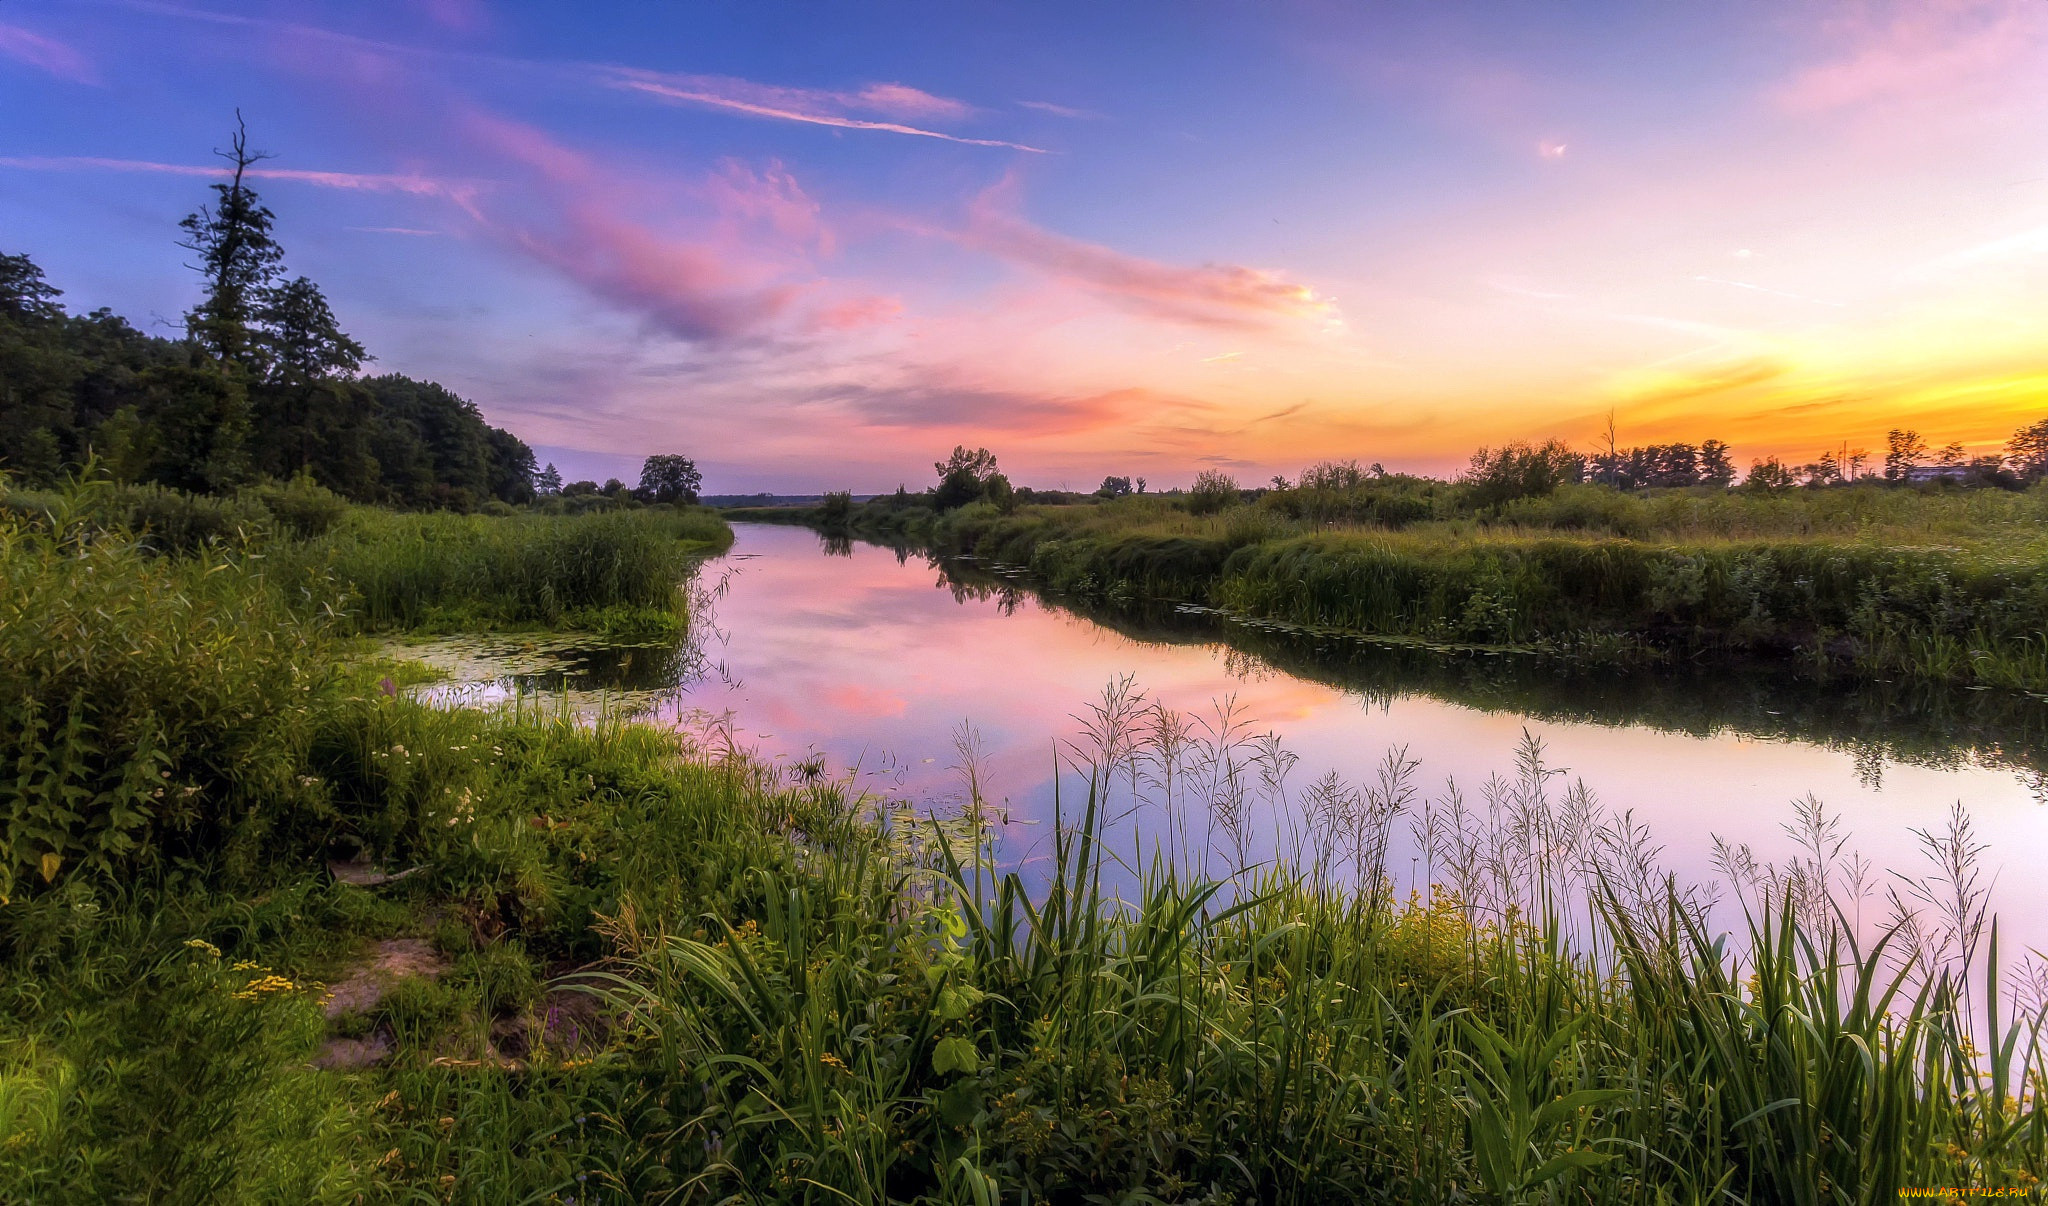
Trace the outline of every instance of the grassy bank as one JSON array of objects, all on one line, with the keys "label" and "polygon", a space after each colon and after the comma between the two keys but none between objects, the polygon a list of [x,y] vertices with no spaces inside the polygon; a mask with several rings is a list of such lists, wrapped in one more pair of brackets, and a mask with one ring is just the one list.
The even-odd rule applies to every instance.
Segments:
[{"label": "grassy bank", "polygon": [[[438,711],[387,691],[341,660],[349,582],[277,569],[282,546],[163,555],[123,530],[0,518],[0,827],[0,1200],[202,1202],[1193,1202],[1880,1201],[1911,1185],[2029,1186],[2048,1164],[2037,1001],[2019,996],[1961,866],[1952,928],[1931,900],[1883,945],[1828,917],[1842,872],[1827,859],[1735,876],[1756,922],[1732,949],[1709,938],[1696,897],[1670,897],[1624,821],[1591,817],[1525,748],[1521,774],[1472,802],[1416,799],[1397,760],[1374,785],[1325,781],[1293,795],[1313,834],[1289,868],[1244,869],[1244,826],[1271,784],[1240,737],[1198,741],[1186,721],[1112,694],[1092,715],[1093,770],[1054,829],[1050,869],[1026,882],[988,860],[978,797],[944,829],[913,826],[834,783],[618,720],[583,726],[541,706],[506,712]],[[1131,868],[1110,858],[1106,817],[1136,806],[1164,809],[1167,833],[1209,826],[1223,867],[1167,843]],[[1381,887],[1394,826],[1414,824],[1443,891],[1402,903]],[[365,993],[365,969],[399,968]]]},{"label": "grassy bank", "polygon": [[[1575,658],[1632,659],[1736,657],[2028,690],[2048,689],[2048,488],[2024,492],[1892,489],[1874,486],[1775,493],[1683,490],[1626,493],[1586,484],[1484,507],[1446,483],[1379,486],[1369,481],[1349,491],[1274,490],[1199,514],[1189,498],[1139,496],[1084,506],[1022,508],[1008,514],[981,503],[943,514],[875,502],[854,510],[849,530],[1027,567],[1054,588],[1109,602],[1154,599],[1191,601],[1266,619],[1431,642],[1532,648]],[[777,518],[817,523],[819,515],[792,509]]]}]

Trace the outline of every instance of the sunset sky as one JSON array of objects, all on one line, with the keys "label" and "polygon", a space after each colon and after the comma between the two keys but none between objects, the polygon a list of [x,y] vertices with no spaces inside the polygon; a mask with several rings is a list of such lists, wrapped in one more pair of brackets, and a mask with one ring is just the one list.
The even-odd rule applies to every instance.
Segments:
[{"label": "sunset sky", "polygon": [[130,0],[12,0],[0,6],[0,252],[32,254],[76,310],[104,306],[167,333],[196,295],[174,225],[202,196],[238,106],[248,121],[291,270],[315,277],[381,368],[444,381],[573,476],[628,476],[649,451],[690,453],[715,491],[917,488],[954,443],[986,444],[1020,484],[1090,488],[1110,471],[1177,485],[1215,464],[1250,482],[1331,456],[1446,473],[1481,443],[1556,436],[1588,449],[1612,409],[1624,443],[1721,437],[1749,458],[1881,445],[1894,424],[1985,452],[2048,409],[2048,0],[1701,4],[1031,3],[525,3],[449,0],[193,4]]}]

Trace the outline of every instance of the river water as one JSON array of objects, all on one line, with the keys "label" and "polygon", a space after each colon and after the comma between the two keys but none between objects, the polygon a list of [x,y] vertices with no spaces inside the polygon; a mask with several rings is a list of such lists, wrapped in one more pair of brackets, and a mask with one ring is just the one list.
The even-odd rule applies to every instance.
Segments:
[{"label": "river water", "polygon": [[[792,762],[819,758],[825,772],[917,809],[949,810],[964,796],[965,767],[954,737],[971,725],[982,794],[1006,821],[1002,857],[1028,868],[1047,848],[1058,757],[1066,761],[1109,685],[1191,717],[1195,735],[1224,728],[1223,707],[1244,739],[1271,732],[1295,758],[1279,792],[1250,790],[1246,857],[1303,856],[1305,789],[1327,771],[1368,784],[1391,748],[1406,748],[1416,800],[1441,798],[1452,781],[1472,800],[1490,774],[1513,777],[1524,736],[1538,740],[1557,793],[1580,781],[1607,814],[1632,809],[1670,870],[1695,883],[1721,878],[1713,842],[1747,843],[1763,861],[1795,856],[1793,801],[1811,796],[1839,821],[1843,858],[1859,851],[1875,868],[1869,908],[1878,915],[1887,886],[1931,870],[1916,829],[1939,833],[1960,800],[1981,842],[2011,965],[2013,939],[2048,947],[2048,875],[2036,863],[2048,843],[2048,700],[1992,693],[1802,682],[1783,675],[1569,673],[1507,657],[1457,656],[1257,626],[1184,611],[1102,613],[1037,594],[1017,572],[969,563],[936,565],[920,555],[779,526],[739,523],[734,548],[700,573],[710,610],[698,618],[694,651],[593,651],[570,659],[568,674],[468,672],[469,691],[487,697],[533,686],[637,691],[666,721]],[[1433,877],[1404,823],[1397,823],[1387,870],[1404,885]],[[1123,819],[1134,846],[1159,819],[1141,811]],[[1086,790],[1071,773],[1064,782],[1069,806]]]}]

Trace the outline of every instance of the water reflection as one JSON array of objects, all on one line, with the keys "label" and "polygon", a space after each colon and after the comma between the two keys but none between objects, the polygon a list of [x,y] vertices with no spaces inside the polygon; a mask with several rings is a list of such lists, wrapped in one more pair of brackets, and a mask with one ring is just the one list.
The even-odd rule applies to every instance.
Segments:
[{"label": "water reflection", "polygon": [[[1271,737],[1291,761],[1280,791],[1248,790],[1223,833],[1212,800],[1160,808],[1157,791],[1122,791],[1120,841],[1135,852],[1140,835],[1241,860],[1316,857],[1312,787],[1330,773],[1351,785],[1371,784],[1391,752],[1412,763],[1410,812],[1457,792],[1475,800],[1492,775],[1514,780],[1525,734],[1541,742],[1544,768],[1608,817],[1627,815],[1641,842],[1687,880],[1712,881],[1717,836],[1769,860],[1793,855],[1793,801],[1817,796],[1876,867],[1916,872],[1923,859],[1912,830],[1940,827],[1956,800],[1965,801],[1990,849],[2007,926],[2048,906],[2048,877],[2021,873],[2048,837],[2048,811],[2039,806],[2048,759],[2048,705],[2024,696],[1881,683],[1861,687],[1748,672],[1578,673],[1513,657],[1454,655],[1162,609],[1106,609],[1081,600],[1045,598],[1011,567],[932,562],[908,550],[821,539],[802,529],[740,524],[734,553],[706,567],[701,587],[716,600],[700,625],[698,647],[669,665],[684,676],[651,710],[684,727],[716,726],[724,738],[787,759],[815,759],[872,792],[944,807],[969,794],[968,775],[1006,819],[1005,856],[1025,866],[1042,851],[1056,784],[1055,765],[1087,731],[1107,685],[1123,681],[1141,709],[1241,730],[1246,749]],[[1377,860],[1399,879],[1431,880],[1430,852],[1401,824]],[[627,660],[637,685],[664,672],[644,653]],[[952,736],[971,721],[977,754],[966,758]],[[595,660],[575,673],[604,674]]]}]

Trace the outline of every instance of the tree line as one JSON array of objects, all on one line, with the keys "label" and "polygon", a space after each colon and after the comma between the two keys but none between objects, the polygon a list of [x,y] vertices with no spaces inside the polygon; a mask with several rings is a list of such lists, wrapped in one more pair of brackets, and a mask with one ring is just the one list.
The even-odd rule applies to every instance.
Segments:
[{"label": "tree line", "polygon": [[394,374],[362,376],[369,353],[342,329],[319,287],[307,277],[287,274],[272,212],[249,184],[248,170],[267,156],[252,150],[239,123],[224,158],[228,179],[208,187],[214,196],[179,224],[202,289],[178,339],[146,334],[105,308],[74,315],[28,255],[0,253],[0,467],[25,485],[47,485],[90,461],[117,479],[207,493],[231,491],[255,481],[306,476],[351,500],[406,507],[474,508],[492,500],[521,504],[535,498],[534,454],[516,435],[486,423],[475,405],[436,383]]}]

